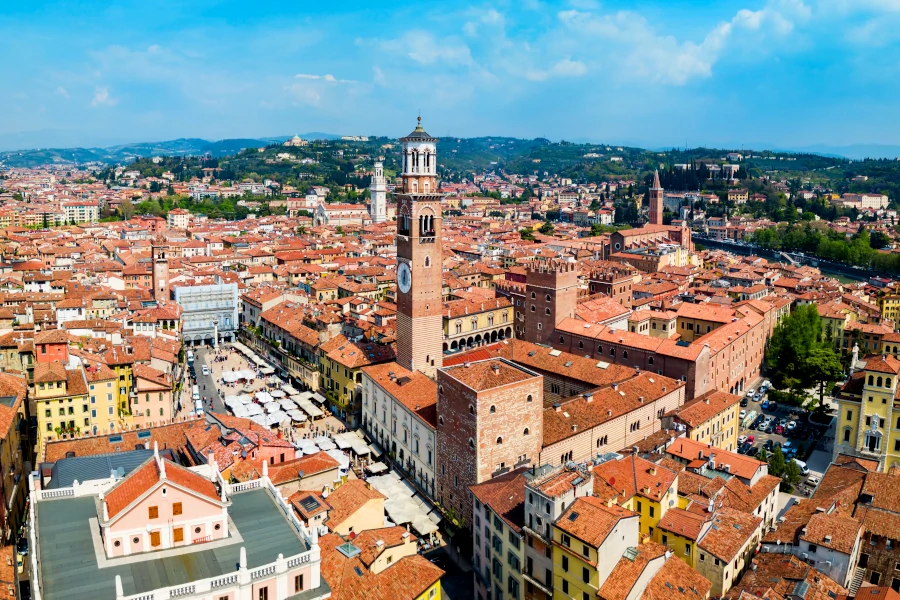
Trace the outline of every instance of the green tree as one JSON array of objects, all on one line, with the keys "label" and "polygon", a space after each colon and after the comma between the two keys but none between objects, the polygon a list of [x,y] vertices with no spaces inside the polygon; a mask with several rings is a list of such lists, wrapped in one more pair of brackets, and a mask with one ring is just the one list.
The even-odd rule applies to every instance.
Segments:
[{"label": "green tree", "polygon": [[785,463],[784,480],[793,487],[795,485],[801,481],[802,474],[798,465],[794,460],[790,460]]},{"label": "green tree", "polygon": [[124,199],[119,207],[119,211],[122,216],[124,220],[129,220],[134,214],[134,207],[130,200]]},{"label": "green tree", "polygon": [[519,230],[521,240],[533,241],[535,240],[534,235],[534,230],[530,227]]},{"label": "green tree", "polygon": [[756,457],[757,460],[767,463],[769,459],[768,453],[767,452],[764,448],[760,448],[759,452]]},{"label": "green tree", "polygon": [[789,389],[794,392],[814,386],[819,386],[819,403],[821,403],[827,384],[840,380],[842,373],[840,359],[831,342],[824,335],[820,318],[816,306],[811,304],[799,307],[789,315],[776,327],[766,354],[766,360],[770,376],[777,389]]},{"label": "green tree", "polygon": [[539,232],[545,235],[551,235],[554,233],[555,229],[554,225],[548,220],[543,223],[539,229]]},{"label": "green tree", "polygon": [[826,342],[811,350],[804,363],[804,367],[809,379],[819,386],[819,398],[818,407],[822,406],[826,387],[830,384],[841,380],[843,376],[843,367],[839,356],[830,344]]},{"label": "green tree", "polygon": [[768,461],[769,467],[769,474],[781,478],[785,473],[786,466],[783,454],[780,446],[776,446]]}]

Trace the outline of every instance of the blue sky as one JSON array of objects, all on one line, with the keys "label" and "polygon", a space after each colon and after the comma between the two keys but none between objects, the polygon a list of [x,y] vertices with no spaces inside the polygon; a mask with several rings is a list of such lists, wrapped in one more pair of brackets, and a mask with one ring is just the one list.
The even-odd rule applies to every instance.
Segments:
[{"label": "blue sky", "polygon": [[500,135],[578,139],[649,146],[772,144],[785,147],[811,144],[896,143],[900,129],[897,109],[900,84],[900,0],[670,0],[664,1],[525,0],[485,3],[426,1],[365,2],[133,0],[55,2],[32,0],[0,5],[0,57],[4,66],[0,110],[0,147],[94,145],[188,137],[213,139],[285,135],[307,131],[395,135],[407,133],[420,109],[428,131],[437,136]]}]

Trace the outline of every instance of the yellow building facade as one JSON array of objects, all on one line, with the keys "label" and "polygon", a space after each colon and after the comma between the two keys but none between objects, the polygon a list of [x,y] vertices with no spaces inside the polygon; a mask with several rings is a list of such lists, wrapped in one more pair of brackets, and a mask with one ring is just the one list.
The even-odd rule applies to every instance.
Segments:
[{"label": "yellow building facade", "polygon": [[896,399],[900,361],[892,355],[874,355],[865,359],[865,367],[852,375],[836,397],[839,412],[834,451],[835,455],[846,454],[879,461],[880,468],[885,471],[896,465],[900,465],[900,400]]}]

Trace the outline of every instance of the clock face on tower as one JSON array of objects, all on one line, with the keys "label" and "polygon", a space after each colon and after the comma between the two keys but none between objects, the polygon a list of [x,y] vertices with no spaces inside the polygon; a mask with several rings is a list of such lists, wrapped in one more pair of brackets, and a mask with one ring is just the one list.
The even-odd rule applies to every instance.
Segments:
[{"label": "clock face on tower", "polygon": [[397,277],[399,289],[402,293],[406,293],[410,290],[411,284],[411,274],[410,269],[407,263],[404,262],[399,264]]}]

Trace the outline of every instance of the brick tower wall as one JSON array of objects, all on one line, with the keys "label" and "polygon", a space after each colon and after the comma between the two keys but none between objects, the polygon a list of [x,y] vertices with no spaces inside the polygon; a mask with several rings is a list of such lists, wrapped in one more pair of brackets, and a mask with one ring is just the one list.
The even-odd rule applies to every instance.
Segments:
[{"label": "brick tower wall", "polygon": [[526,292],[523,307],[523,313],[525,317],[525,340],[534,343],[549,343],[556,326],[563,319],[575,316],[579,285],[577,264],[573,262],[564,262],[554,261],[537,265],[526,272]]},{"label": "brick tower wall", "polygon": [[[537,375],[526,380],[478,392],[463,384],[445,371],[438,371],[439,393],[437,411],[439,417],[437,435],[437,496],[443,506],[454,508],[456,514],[467,521],[472,513],[472,505],[468,487],[517,468],[538,461],[542,445],[543,405],[543,376]],[[475,442],[475,451],[470,448],[469,439]],[[497,444],[497,438],[502,438],[502,444]],[[496,412],[489,412],[492,405]]]}]

